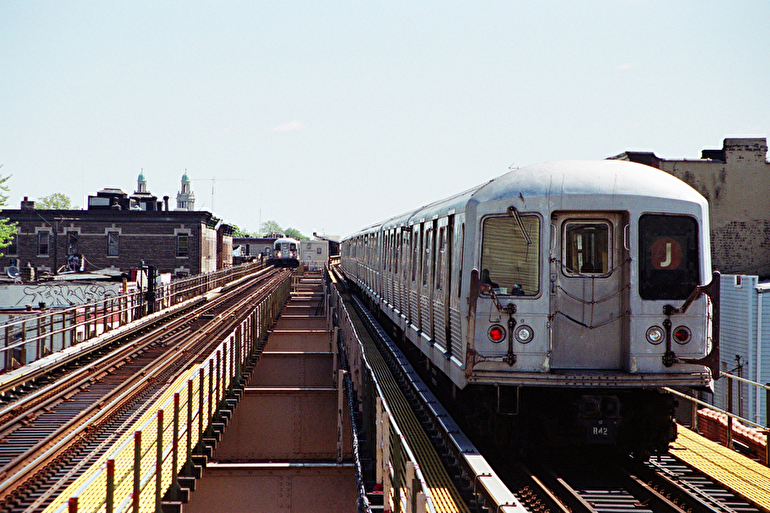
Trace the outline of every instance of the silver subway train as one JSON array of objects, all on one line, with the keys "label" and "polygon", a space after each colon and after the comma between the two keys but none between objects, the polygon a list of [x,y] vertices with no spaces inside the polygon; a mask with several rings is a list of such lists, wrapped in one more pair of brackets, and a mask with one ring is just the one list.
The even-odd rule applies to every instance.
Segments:
[{"label": "silver subway train", "polygon": [[664,451],[677,434],[673,419],[675,400],[660,387],[710,388],[718,373],[718,340],[714,312],[718,305],[718,273],[711,273],[707,201],[691,187],[666,172],[635,163],[607,160],[550,162],[513,170],[484,184],[366,228],[343,240],[340,262],[345,273],[387,321],[393,334],[421,360],[435,384],[455,403],[467,423],[486,435],[519,443],[619,445],[641,455]]},{"label": "silver subway train", "polygon": [[300,243],[297,239],[289,238],[279,238],[274,241],[270,263],[278,267],[298,267],[299,263],[300,249]]}]

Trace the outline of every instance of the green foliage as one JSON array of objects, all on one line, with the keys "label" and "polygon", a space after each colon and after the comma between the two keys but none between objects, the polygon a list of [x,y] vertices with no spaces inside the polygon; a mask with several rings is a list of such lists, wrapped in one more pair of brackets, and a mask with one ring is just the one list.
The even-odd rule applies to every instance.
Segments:
[{"label": "green foliage", "polygon": [[35,206],[37,209],[56,210],[70,210],[76,208],[72,206],[72,201],[68,196],[62,193],[54,193],[50,195],[42,198],[40,198],[36,201]]},{"label": "green foliage", "polygon": [[277,222],[272,220],[270,220],[263,223],[262,224],[259,232],[261,237],[267,237],[271,235],[279,235],[283,234],[283,230]]},{"label": "green foliage", "polygon": [[291,227],[284,229],[274,220],[263,222],[258,236],[262,237],[279,236],[283,236],[293,238],[300,240],[308,240],[309,238],[296,229]]},{"label": "green foliage", "polygon": [[301,233],[300,231],[294,228],[288,228],[285,230],[285,234],[287,237],[294,238],[300,240],[308,240],[309,238]]},{"label": "green foliage", "polygon": [[[9,246],[13,238],[17,232],[17,223],[13,222],[6,218],[0,218],[0,250],[1,250]],[[4,206],[8,198],[7,192],[10,192],[6,182],[11,176],[3,177],[0,174],[0,206]],[[4,253],[0,253],[1,257]]]},{"label": "green foliage", "polygon": [[232,225],[234,229],[232,236],[235,237],[252,237],[256,236],[256,235],[242,229],[236,225]]}]

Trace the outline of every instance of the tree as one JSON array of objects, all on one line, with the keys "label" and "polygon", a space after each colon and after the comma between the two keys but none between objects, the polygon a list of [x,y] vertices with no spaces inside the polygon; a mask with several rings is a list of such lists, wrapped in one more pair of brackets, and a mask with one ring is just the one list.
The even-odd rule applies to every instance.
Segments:
[{"label": "tree", "polygon": [[288,237],[294,238],[300,240],[308,240],[309,238],[301,233],[300,231],[294,228],[287,228],[285,231],[285,235]]},{"label": "tree", "polygon": [[[2,218],[0,221],[0,250],[1,250],[9,246],[13,238],[17,232],[17,223],[13,222],[6,218]],[[0,202],[0,206],[4,206],[9,197],[5,192],[9,192],[9,189],[5,182],[11,177],[4,177],[0,175]],[[0,257],[4,254],[0,252]]]},{"label": "tree", "polygon": [[272,235],[278,235],[283,234],[283,230],[277,222],[272,220],[270,220],[263,223],[260,229],[261,236],[266,237]]},{"label": "tree", "polygon": [[36,208],[41,209],[64,210],[68,210],[76,208],[72,206],[72,201],[68,196],[62,193],[54,193],[50,195],[39,199],[35,203]]},{"label": "tree", "polygon": [[251,233],[241,229],[236,225],[232,225],[234,229],[232,236],[235,237],[244,237],[242,238],[254,237]]},{"label": "tree", "polygon": [[305,236],[298,230],[294,228],[287,228],[284,230],[276,221],[270,220],[263,223],[260,230],[259,235],[263,237],[276,236],[283,236],[293,238],[300,240],[308,240],[309,238]]}]

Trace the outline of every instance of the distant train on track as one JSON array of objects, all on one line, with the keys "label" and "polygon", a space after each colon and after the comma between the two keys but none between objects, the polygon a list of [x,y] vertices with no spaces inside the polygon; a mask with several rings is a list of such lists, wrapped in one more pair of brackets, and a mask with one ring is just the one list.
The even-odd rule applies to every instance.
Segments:
[{"label": "distant train on track", "polygon": [[437,388],[453,401],[467,422],[482,434],[516,445],[538,443],[546,446],[605,444],[623,447],[642,457],[665,450],[676,435],[673,397],[660,388],[674,386],[708,389],[718,375],[719,350],[717,321],[719,274],[711,271],[707,201],[691,187],[668,173],[636,163],[609,160],[552,162],[513,170],[480,186],[366,228],[343,240],[340,266],[390,325],[392,333],[421,358]]},{"label": "distant train on track", "polygon": [[300,254],[300,243],[298,240],[291,238],[279,238],[274,241],[271,256],[269,262],[278,267],[298,267]]}]

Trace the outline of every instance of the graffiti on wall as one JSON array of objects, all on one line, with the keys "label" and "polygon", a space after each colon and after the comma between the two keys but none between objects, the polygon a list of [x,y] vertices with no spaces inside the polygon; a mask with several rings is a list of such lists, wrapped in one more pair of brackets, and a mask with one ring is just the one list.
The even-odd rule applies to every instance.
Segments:
[{"label": "graffiti on wall", "polygon": [[106,298],[116,296],[121,292],[122,284],[118,283],[112,284],[52,284],[18,287],[20,291],[20,296],[16,302],[16,306],[32,305],[36,307],[42,302],[48,307],[65,307],[84,304],[102,300]]}]

